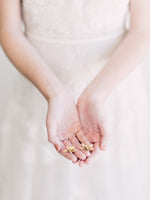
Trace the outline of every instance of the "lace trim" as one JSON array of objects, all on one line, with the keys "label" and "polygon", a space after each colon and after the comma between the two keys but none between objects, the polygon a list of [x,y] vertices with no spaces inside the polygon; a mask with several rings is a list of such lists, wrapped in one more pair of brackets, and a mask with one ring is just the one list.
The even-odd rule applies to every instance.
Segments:
[{"label": "lace trim", "polygon": [[112,35],[119,31],[117,30],[124,29],[128,8],[128,0],[96,0],[92,1],[88,0],[87,1],[83,0],[79,1],[73,0],[27,0],[23,0],[23,19],[26,31],[26,32],[31,33],[40,37],[47,38],[47,39],[52,38],[57,41],[57,38],[64,40],[65,42],[74,40],[78,42],[82,40],[87,41],[93,41],[93,38],[103,40],[103,38],[108,38]]}]

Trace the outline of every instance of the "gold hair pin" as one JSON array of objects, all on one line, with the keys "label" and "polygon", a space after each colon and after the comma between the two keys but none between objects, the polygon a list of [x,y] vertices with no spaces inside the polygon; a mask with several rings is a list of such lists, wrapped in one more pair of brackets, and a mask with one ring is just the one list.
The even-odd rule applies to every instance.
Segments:
[{"label": "gold hair pin", "polygon": [[71,153],[75,152],[76,150],[74,146],[67,146],[65,150],[62,152],[67,152],[67,151]]},{"label": "gold hair pin", "polygon": [[82,146],[84,146],[79,149],[85,149],[86,151],[90,151],[94,150],[93,145],[94,144],[88,145],[82,143]]}]

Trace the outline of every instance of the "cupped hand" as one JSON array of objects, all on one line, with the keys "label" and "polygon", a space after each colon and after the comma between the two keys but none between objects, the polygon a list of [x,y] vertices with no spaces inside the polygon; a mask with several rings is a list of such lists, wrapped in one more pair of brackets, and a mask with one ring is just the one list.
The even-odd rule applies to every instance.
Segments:
[{"label": "cupped hand", "polygon": [[81,166],[86,163],[90,163],[96,156],[100,151],[101,150],[105,150],[107,145],[108,133],[108,128],[107,124],[108,120],[106,115],[105,113],[104,102],[103,102],[98,94],[99,93],[94,92],[94,89],[91,87],[87,87],[82,93],[78,99],[77,103],[77,107],[79,115],[81,126],[84,133],[88,140],[89,141],[94,145],[94,151],[92,151],[91,156],[86,159],[87,160],[81,161],[80,161],[79,165]]},{"label": "cupped hand", "polygon": [[[66,89],[62,88],[61,91],[59,91],[57,95],[52,96],[48,103],[48,108],[46,120],[46,124],[48,135],[48,141],[52,143],[57,151],[66,158],[70,160],[74,163],[76,163],[80,160],[85,160],[89,155],[90,157],[90,152],[87,151],[83,149],[81,149],[82,147],[81,143],[83,143],[90,144],[90,143],[84,135],[81,129],[81,127],[77,109],[73,98],[69,90],[65,88]],[[76,151],[71,153],[64,150],[68,147],[66,146],[74,146],[76,150]]]}]

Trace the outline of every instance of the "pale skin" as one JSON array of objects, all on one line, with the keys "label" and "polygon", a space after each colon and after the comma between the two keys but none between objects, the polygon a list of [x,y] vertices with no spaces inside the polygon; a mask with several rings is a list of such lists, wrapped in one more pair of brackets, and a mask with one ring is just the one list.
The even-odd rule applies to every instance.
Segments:
[{"label": "pale skin", "polygon": [[[24,35],[21,29],[20,2],[19,0],[0,0],[0,42],[6,54],[16,68],[36,86],[46,99],[48,104],[46,123],[48,135],[48,139],[55,147],[58,152],[66,158],[70,160],[74,163],[78,162],[79,166],[90,163],[100,151],[98,150],[105,150],[107,147],[107,138],[110,136],[107,128],[107,118],[104,107],[106,101],[110,94],[125,77],[136,68],[148,51],[150,47],[150,26],[149,28],[150,20],[150,2],[146,0],[131,0],[130,2],[131,22],[130,29],[120,45],[113,54],[102,70],[97,75],[81,94],[76,105],[69,91],[52,72],[49,67],[42,59],[28,41]],[[79,141],[89,144],[94,144],[94,151],[91,153],[80,149],[81,145]],[[82,127],[82,129],[75,138],[72,133],[67,132],[70,127],[75,127],[76,124]],[[72,144],[76,147],[77,151],[71,154],[67,152],[63,152],[66,146]]]}]

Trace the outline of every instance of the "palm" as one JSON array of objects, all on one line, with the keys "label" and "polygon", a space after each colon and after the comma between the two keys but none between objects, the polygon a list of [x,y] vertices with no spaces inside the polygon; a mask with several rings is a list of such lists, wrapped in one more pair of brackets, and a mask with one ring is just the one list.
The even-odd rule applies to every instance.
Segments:
[{"label": "palm", "polygon": [[80,118],[80,122],[81,122],[82,129],[84,132],[84,133],[89,141],[93,143],[98,142],[99,142],[100,136],[100,132],[98,126],[97,111],[94,111],[93,107],[91,110],[90,105],[84,104],[86,105],[81,105],[79,102],[78,106],[78,109]]},{"label": "palm", "polygon": [[[90,97],[86,97],[86,99],[84,95],[82,98],[82,93],[79,99],[78,98],[77,107],[78,111],[81,125],[83,131],[86,137],[90,142],[94,144],[94,151],[92,152],[93,156],[92,155],[84,162],[89,162],[92,157],[94,158],[100,148],[101,151],[105,149],[105,145],[106,133],[106,118],[104,114],[104,109],[100,103],[96,103],[96,101],[91,100]],[[83,163],[82,161],[81,163]]]},{"label": "palm", "polygon": [[[83,160],[87,158],[85,157],[90,155],[90,154],[84,150],[80,150],[81,145],[79,141],[85,142],[89,143],[85,137],[82,131],[78,132],[78,137],[79,138],[75,137],[74,132],[77,127],[80,131],[81,129],[78,113],[76,107],[76,106],[72,97],[68,92],[66,93],[65,91],[65,93],[58,96],[52,98],[49,103],[48,105],[48,109],[46,121],[48,133],[48,139],[62,155],[71,160],[75,163],[78,159]],[[76,150],[77,151],[71,154],[68,152],[64,152],[64,151],[67,147],[68,146],[75,146]]]}]

